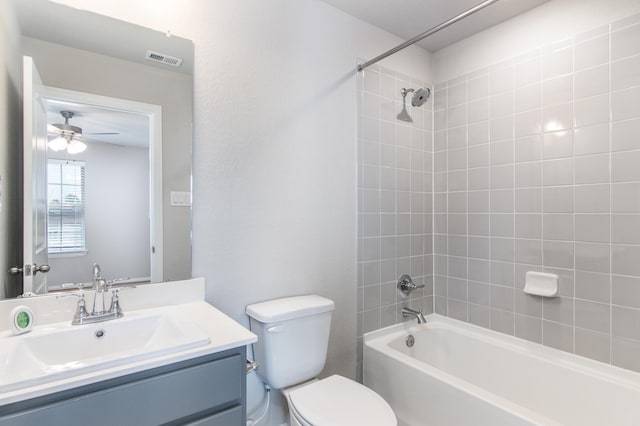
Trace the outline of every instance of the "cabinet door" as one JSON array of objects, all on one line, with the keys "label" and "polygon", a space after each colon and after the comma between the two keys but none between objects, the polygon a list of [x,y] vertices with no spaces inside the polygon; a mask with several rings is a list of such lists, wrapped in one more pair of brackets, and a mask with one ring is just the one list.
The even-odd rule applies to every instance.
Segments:
[{"label": "cabinet door", "polygon": [[191,426],[235,426],[242,425],[243,415],[243,406],[237,406],[227,410],[207,417],[188,424]]},{"label": "cabinet door", "polygon": [[[124,384],[65,399],[49,404],[25,410],[6,416],[0,416],[0,422],[3,426],[72,425],[110,426],[117,425],[156,426],[165,423],[184,424],[189,419],[205,416],[243,404],[243,382],[246,378],[240,373],[244,367],[245,360],[239,353],[225,358],[188,367]],[[222,423],[210,423],[216,425],[226,425],[222,419]]]}]

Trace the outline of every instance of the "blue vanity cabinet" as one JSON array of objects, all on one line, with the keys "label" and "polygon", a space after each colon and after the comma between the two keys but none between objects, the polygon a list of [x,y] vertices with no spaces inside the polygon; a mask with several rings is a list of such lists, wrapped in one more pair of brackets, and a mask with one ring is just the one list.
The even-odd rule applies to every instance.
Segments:
[{"label": "blue vanity cabinet", "polygon": [[246,425],[246,353],[245,346],[131,374],[7,405],[0,407],[0,424],[6,426],[63,425],[67,426],[82,425],[103,426],[122,425],[150,426],[165,425],[233,426]]}]

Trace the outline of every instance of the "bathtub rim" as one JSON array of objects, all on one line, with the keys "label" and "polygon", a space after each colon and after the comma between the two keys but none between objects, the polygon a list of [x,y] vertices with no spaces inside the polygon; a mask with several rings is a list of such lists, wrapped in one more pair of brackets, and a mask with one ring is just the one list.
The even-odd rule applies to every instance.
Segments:
[{"label": "bathtub rim", "polygon": [[401,363],[426,374],[436,380],[483,401],[487,404],[497,407],[520,419],[533,424],[552,426],[561,426],[561,424],[538,413],[462,379],[426,363],[421,362],[412,357],[390,347],[389,343],[412,333],[423,331],[437,323],[433,314],[427,317],[427,324],[418,324],[408,321],[368,333],[363,336],[363,380],[366,386],[366,369],[367,359],[366,354],[368,350],[372,350],[383,356]]},{"label": "bathtub rim", "polygon": [[[511,401],[504,397],[491,392],[429,364],[420,361],[391,347],[390,343],[406,336],[432,328],[452,330],[469,337],[478,339],[508,350],[549,363],[553,363],[565,368],[598,378],[640,393],[640,373],[625,369],[533,342],[437,314],[429,314],[426,324],[418,324],[412,321],[407,321],[363,334],[363,358],[364,372],[366,372],[367,351],[372,350],[424,373],[461,391],[466,392],[523,420],[537,424],[552,425],[560,425],[560,423],[526,407]],[[366,385],[366,374],[362,377]]]},{"label": "bathtub rim", "polygon": [[[557,362],[564,367],[587,374],[594,375],[604,380],[633,389],[640,392],[640,372],[622,368],[614,365],[595,360],[530,341],[514,336],[502,333],[469,323],[433,313],[426,316],[427,324],[417,324],[410,320],[366,333],[363,337],[363,344],[383,350],[389,341],[402,337],[407,333],[415,332],[428,329],[434,326],[440,329],[455,329],[465,335],[473,337],[480,336],[487,341],[498,346],[532,357],[549,362]],[[413,358],[394,350],[398,353],[409,359]]]}]

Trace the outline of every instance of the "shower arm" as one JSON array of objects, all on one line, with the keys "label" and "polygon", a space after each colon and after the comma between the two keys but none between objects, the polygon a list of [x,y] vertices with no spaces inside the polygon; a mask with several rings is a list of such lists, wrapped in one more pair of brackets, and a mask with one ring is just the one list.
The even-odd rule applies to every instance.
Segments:
[{"label": "shower arm", "polygon": [[360,72],[369,66],[391,55],[412,45],[425,38],[442,30],[464,18],[473,14],[498,1],[499,0],[487,0],[452,18],[437,25],[397,46],[366,62],[357,65],[357,71]]}]

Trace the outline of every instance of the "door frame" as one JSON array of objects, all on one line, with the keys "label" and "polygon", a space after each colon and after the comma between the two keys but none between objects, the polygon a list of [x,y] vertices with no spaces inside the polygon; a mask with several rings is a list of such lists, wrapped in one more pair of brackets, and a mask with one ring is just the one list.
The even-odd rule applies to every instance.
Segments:
[{"label": "door frame", "polygon": [[43,271],[38,275],[42,267],[48,268],[46,184],[46,157],[47,153],[46,122],[46,108],[44,96],[45,89],[33,58],[23,55],[23,136],[22,140],[23,158],[23,259],[21,269],[16,268],[15,273],[22,273],[22,294],[47,293],[47,271]]}]

